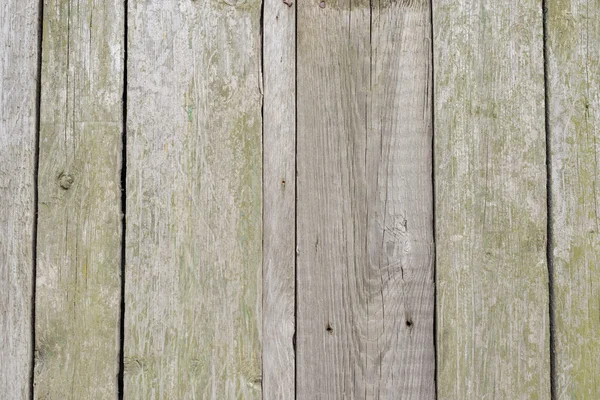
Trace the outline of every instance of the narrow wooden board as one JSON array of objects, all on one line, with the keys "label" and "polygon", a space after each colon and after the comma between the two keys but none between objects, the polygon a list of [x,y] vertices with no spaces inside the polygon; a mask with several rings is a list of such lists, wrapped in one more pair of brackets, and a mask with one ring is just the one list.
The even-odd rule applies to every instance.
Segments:
[{"label": "narrow wooden board", "polygon": [[548,0],[547,5],[548,108],[549,125],[552,199],[551,212],[554,289],[556,399],[575,399],[596,398],[600,393],[600,266],[600,230],[598,217],[600,189],[598,185],[600,141],[600,76],[600,2],[581,0]]},{"label": "narrow wooden board", "polygon": [[434,2],[435,154],[437,309],[438,399],[550,399],[548,276],[546,256],[546,179],[542,2],[538,0],[520,0],[516,2],[441,0]]},{"label": "narrow wooden board", "polygon": [[28,399],[30,394],[31,355],[33,347],[31,342],[32,316],[31,310],[34,230],[35,159],[38,57],[39,7],[38,1],[3,0],[0,6],[0,372],[0,394],[5,399]]},{"label": "narrow wooden board", "polygon": [[297,279],[298,301],[297,352],[297,398],[408,399],[434,399],[434,313],[432,190],[431,33],[429,1],[370,1],[325,0],[300,2],[298,10],[298,188],[298,238]]},{"label": "narrow wooden board", "polygon": [[128,27],[127,199],[125,348],[125,398],[154,399],[248,399],[261,397],[262,257],[262,142],[260,54],[260,28],[261,2],[257,0],[183,1],[157,1],[129,0]]},{"label": "narrow wooden board", "polygon": [[124,9],[122,0],[48,0],[44,2],[39,177],[39,209],[37,255],[35,397],[41,399],[114,399],[117,394],[117,380],[119,361],[121,218],[120,170],[121,166],[124,20]]},{"label": "narrow wooden board", "polygon": [[292,0],[265,0],[263,14],[263,72],[264,94],[263,117],[264,121],[263,136],[264,161],[263,166],[263,276],[263,399],[295,399],[295,351],[294,347],[295,321],[295,214],[296,108],[296,95],[295,91],[296,75],[296,6]]}]

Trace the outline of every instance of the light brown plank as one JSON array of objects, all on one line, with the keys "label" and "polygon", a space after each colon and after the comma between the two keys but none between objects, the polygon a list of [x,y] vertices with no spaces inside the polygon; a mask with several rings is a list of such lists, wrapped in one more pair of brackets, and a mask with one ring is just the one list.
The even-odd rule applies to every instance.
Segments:
[{"label": "light brown plank", "polygon": [[31,341],[32,319],[31,311],[34,229],[34,215],[36,123],[36,105],[38,62],[39,1],[23,0],[3,0],[0,4],[0,372],[0,396],[9,399],[28,399],[30,392],[30,377],[32,345]]},{"label": "light brown plank", "polygon": [[542,1],[538,0],[499,1],[485,0],[438,0],[434,4],[435,137],[437,316],[438,399],[550,399],[548,277],[546,254],[546,186]]},{"label": "light brown plank", "polygon": [[263,139],[264,158],[263,167],[263,221],[264,225],[263,242],[263,335],[263,399],[295,399],[295,351],[293,342],[295,330],[295,176],[296,112],[295,108],[296,52],[296,7],[293,0],[265,0],[263,14],[263,69],[264,97],[263,116],[264,120]]},{"label": "light brown plank", "polygon": [[429,1],[325,1],[301,1],[298,11],[298,255],[297,398],[302,399],[325,398],[380,399],[435,399],[434,377],[433,295],[432,150],[430,15]]},{"label": "light brown plank", "polygon": [[262,257],[262,167],[260,67],[260,0],[191,1],[157,1],[129,0],[128,37],[127,195],[125,353],[125,399],[248,399],[261,397]]},{"label": "light brown plank", "polygon": [[44,2],[39,178],[39,209],[37,255],[35,399],[114,399],[117,394],[117,379],[119,360],[121,217],[120,169],[121,165],[124,21],[124,9],[122,0],[48,0]]},{"label": "light brown plank", "polygon": [[555,321],[556,387],[557,399],[579,399],[596,398],[600,393],[600,274],[600,230],[598,216],[600,190],[598,186],[600,139],[600,119],[598,115],[600,108],[600,18],[600,2],[591,0],[549,0],[547,14],[548,97],[552,198],[551,224],[553,228],[554,310]]}]

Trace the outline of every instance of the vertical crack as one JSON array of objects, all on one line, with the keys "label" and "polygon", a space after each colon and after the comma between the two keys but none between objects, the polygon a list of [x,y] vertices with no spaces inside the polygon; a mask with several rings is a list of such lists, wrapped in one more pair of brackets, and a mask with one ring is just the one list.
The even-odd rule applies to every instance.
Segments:
[{"label": "vertical crack", "polygon": [[[265,319],[264,315],[265,305],[265,297],[266,293],[265,289],[264,272],[265,267],[264,256],[264,246],[265,208],[264,204],[265,176],[265,131],[264,110],[265,96],[264,73],[264,49],[265,45],[264,22],[264,12],[266,0],[262,0],[261,4],[259,24],[260,47],[259,72],[259,88],[261,96],[261,155],[262,159],[261,178],[262,185],[261,214],[262,222],[261,243],[261,247],[263,254],[261,262],[261,284],[263,288],[262,293],[261,306],[263,315],[261,325],[264,338],[265,326]],[[265,370],[264,355],[261,359],[261,374],[264,383]],[[264,386],[260,397],[264,399]],[[261,352],[264,352],[264,341]]]},{"label": "vertical crack", "polygon": [[555,333],[554,280],[553,239],[552,210],[553,210],[552,195],[552,166],[551,135],[549,121],[549,89],[548,66],[548,15],[547,0],[542,0],[543,56],[544,88],[544,104],[545,136],[546,142],[547,206],[547,238],[546,253],[548,269],[549,309],[549,321],[550,331],[549,335],[550,367],[550,385],[551,399],[556,399],[556,384]]},{"label": "vertical crack", "polygon": [[44,4],[44,0],[39,0],[38,5],[38,44],[36,81],[35,130],[34,153],[34,172],[33,181],[34,189],[33,200],[34,208],[32,232],[32,279],[31,283],[32,287],[31,298],[31,348],[30,371],[30,399],[34,400],[35,376],[36,346],[36,292],[37,270],[37,244],[39,200],[39,167],[40,145],[41,115],[41,93],[42,59],[43,26]]},{"label": "vertical crack", "polygon": [[294,338],[294,397],[297,398],[298,386],[298,359],[297,355],[298,349],[298,339],[297,335],[298,329],[298,240],[298,29],[299,9],[298,2],[296,2],[295,17],[295,27],[294,38],[295,42],[294,49],[294,73],[295,77],[294,92],[294,170],[294,194],[295,198],[294,203]]},{"label": "vertical crack", "polygon": [[429,6],[430,28],[430,70],[429,77],[431,84],[430,104],[431,120],[431,163],[432,205],[432,252],[433,300],[433,338],[434,360],[434,385],[435,397],[437,400],[438,388],[437,374],[438,370],[437,328],[437,278],[436,247],[436,212],[435,201],[436,197],[435,186],[435,100],[434,47],[434,19],[433,15],[434,9],[434,0],[430,0]]},{"label": "vertical crack", "polygon": [[124,350],[125,328],[125,279],[126,257],[126,212],[127,200],[126,196],[127,166],[127,77],[128,55],[127,51],[128,45],[128,0],[124,0],[124,33],[123,56],[123,83],[122,106],[122,139],[121,172],[120,181],[121,187],[121,217],[122,221],[121,238],[121,291],[120,314],[119,351],[118,393],[119,400],[122,400],[124,396]]}]

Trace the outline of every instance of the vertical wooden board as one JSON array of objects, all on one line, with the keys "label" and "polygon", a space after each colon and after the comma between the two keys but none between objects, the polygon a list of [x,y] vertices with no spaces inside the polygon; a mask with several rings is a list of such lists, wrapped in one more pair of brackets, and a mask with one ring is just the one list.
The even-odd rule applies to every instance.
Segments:
[{"label": "vertical wooden board", "polygon": [[437,315],[438,399],[550,399],[548,277],[546,254],[546,182],[544,110],[543,25],[541,0],[519,0],[515,2],[442,0],[434,2],[435,140]]},{"label": "vertical wooden board", "polygon": [[598,297],[600,290],[600,232],[598,216],[600,190],[598,186],[600,139],[600,120],[597,113],[600,108],[600,79],[598,75],[600,64],[600,2],[581,0],[549,0],[547,4],[548,110],[549,122],[552,200],[551,213],[554,277],[555,351],[556,392],[558,399],[596,398],[600,392],[600,301]]},{"label": "vertical wooden board", "polygon": [[41,95],[38,226],[37,254],[35,396],[41,399],[111,399],[116,397],[119,360],[121,218],[120,170],[121,166],[124,21],[124,9],[122,0],[49,0],[44,2],[42,58],[42,91]]},{"label": "vertical wooden board", "polygon": [[164,1],[129,0],[128,35],[127,195],[125,353],[125,397],[145,399],[227,399],[261,398],[262,245],[262,143],[260,53],[260,24],[261,4],[258,0]]},{"label": "vertical wooden board", "polygon": [[3,397],[13,399],[28,399],[30,393],[31,345],[31,311],[34,229],[34,216],[36,121],[36,94],[38,67],[38,56],[39,6],[37,1],[5,0],[0,5],[0,301],[0,381],[0,392]]},{"label": "vertical wooden board", "polygon": [[295,351],[293,342],[295,330],[295,215],[296,105],[295,85],[296,81],[296,6],[292,0],[265,0],[263,14],[263,76],[264,88],[263,123],[263,148],[264,152],[263,173],[263,276],[263,399],[295,399]]},{"label": "vertical wooden board", "polygon": [[297,359],[297,395],[299,399],[326,398],[381,399],[435,399],[434,377],[433,296],[432,145],[430,15],[429,1],[384,1],[302,0],[298,10],[298,187],[298,234],[297,285],[298,294]]}]

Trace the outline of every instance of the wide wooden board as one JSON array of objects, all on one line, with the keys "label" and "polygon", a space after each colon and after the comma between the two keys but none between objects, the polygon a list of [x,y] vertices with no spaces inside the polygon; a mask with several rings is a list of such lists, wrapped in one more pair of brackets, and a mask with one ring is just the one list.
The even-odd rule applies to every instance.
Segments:
[{"label": "wide wooden board", "polygon": [[436,240],[437,374],[438,399],[550,399],[549,307],[547,259],[546,154],[544,108],[543,23],[541,0],[496,1],[488,0],[441,0],[433,2],[434,52]]},{"label": "wide wooden board", "polygon": [[600,393],[600,231],[598,216],[600,188],[599,184],[600,120],[598,113],[600,109],[600,2],[591,0],[548,0],[547,5],[548,117],[552,193],[551,212],[554,297],[556,399],[584,399],[597,397]]},{"label": "wide wooden board", "polygon": [[297,398],[408,399],[434,399],[434,316],[432,180],[431,33],[429,1],[324,1],[300,1],[298,8],[298,146],[297,287],[298,295],[297,336]]},{"label": "wide wooden board", "polygon": [[120,171],[121,167],[124,19],[123,1],[117,0],[49,0],[44,2],[43,28],[40,139],[36,303],[36,348],[34,394],[38,399],[114,399],[118,390],[120,301],[121,291],[121,204]]},{"label": "wide wooden board", "polygon": [[34,239],[35,191],[35,175],[38,59],[39,6],[38,1],[26,0],[3,0],[0,4],[0,372],[0,396],[9,399],[28,399],[30,395],[30,383],[32,352],[32,291],[34,263],[33,253]]},{"label": "wide wooden board", "polygon": [[262,132],[260,78],[260,24],[261,2],[256,0],[182,1],[157,1],[129,0],[128,28],[127,147],[127,206],[124,362],[124,398],[155,399],[248,399],[261,397],[262,267]]}]

